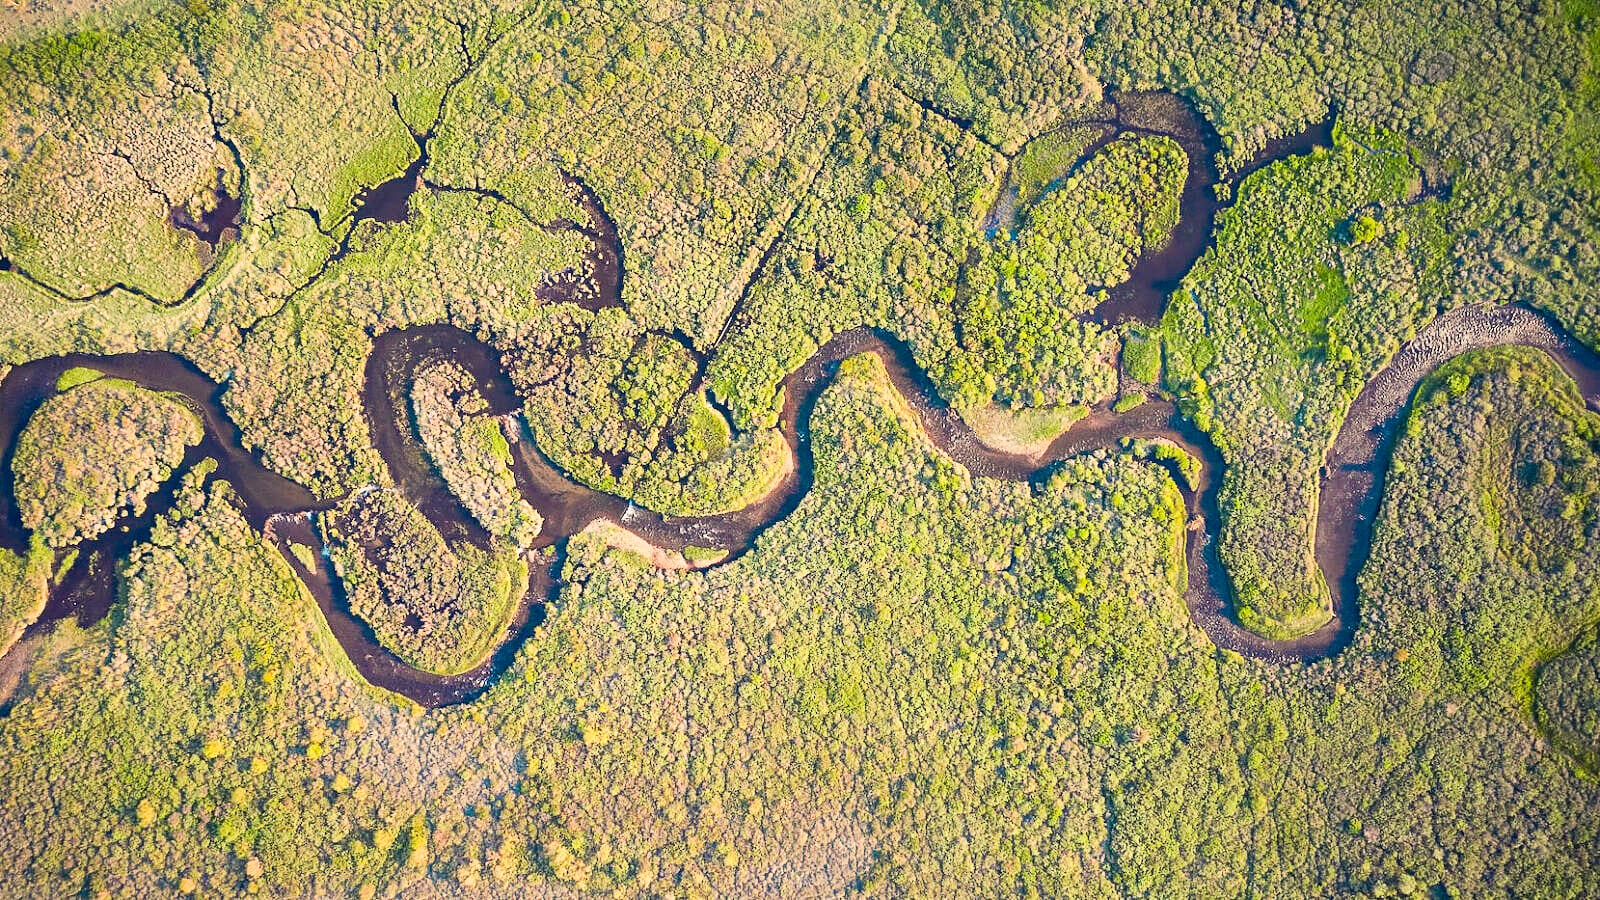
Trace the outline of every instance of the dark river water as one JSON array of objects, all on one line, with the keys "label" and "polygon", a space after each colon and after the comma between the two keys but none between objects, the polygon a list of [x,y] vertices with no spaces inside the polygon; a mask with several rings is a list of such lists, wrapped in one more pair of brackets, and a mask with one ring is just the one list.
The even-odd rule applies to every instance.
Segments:
[{"label": "dark river water", "polygon": [[[939,396],[906,345],[888,333],[860,327],[834,336],[783,382],[785,403],[778,423],[797,463],[774,491],[748,507],[721,515],[687,518],[661,516],[568,479],[536,447],[516,414],[523,408],[495,350],[451,325],[417,326],[379,334],[367,363],[363,400],[372,439],[398,488],[448,540],[489,546],[489,537],[425,461],[409,417],[407,397],[415,369],[425,360],[448,357],[469,371],[512,442],[516,485],[544,520],[528,592],[496,653],[475,670],[451,677],[412,669],[376,642],[370,628],[353,615],[324,555],[319,515],[335,506],[266,468],[245,447],[219,401],[219,387],[185,359],[166,352],[54,357],[14,367],[0,386],[0,543],[21,550],[28,540],[13,499],[11,458],[20,429],[68,367],[85,366],[185,397],[204,417],[205,437],[186,462],[212,457],[220,463],[214,476],[232,483],[248,521],[274,543],[317,601],[337,639],[365,679],[432,707],[459,702],[481,694],[543,620],[546,602],[557,592],[566,539],[599,518],[618,522],[658,546],[676,550],[692,545],[727,549],[723,565],[747,552],[763,530],[790,514],[807,494],[814,478],[809,425],[811,409],[841,360],[865,351],[879,355],[933,444],[977,475],[1039,483],[1063,460],[1090,451],[1119,448],[1125,438],[1164,438],[1182,446],[1203,464],[1194,490],[1177,478],[1189,511],[1187,603],[1194,619],[1219,647],[1274,660],[1319,659],[1345,646],[1358,623],[1355,578],[1368,552],[1393,437],[1417,385],[1441,364],[1467,349],[1503,344],[1534,346],[1550,353],[1576,381],[1590,404],[1600,406],[1600,360],[1542,314],[1522,306],[1459,308],[1440,317],[1403,348],[1357,397],[1326,460],[1317,523],[1316,556],[1332,592],[1336,615],[1325,627],[1301,639],[1274,642],[1241,628],[1232,612],[1229,579],[1216,559],[1217,492],[1223,465],[1215,446],[1166,400],[1153,399],[1123,414],[1099,407],[1056,440],[1042,457],[1010,454],[987,448]],[[1127,131],[1170,134],[1190,155],[1179,226],[1168,244],[1140,260],[1129,283],[1114,289],[1092,317],[1103,322],[1157,320],[1169,292],[1210,245],[1217,208],[1216,136],[1188,105],[1164,95],[1120,95],[1108,135]],[[116,597],[114,570],[172,503],[173,483],[150,501],[147,510],[86,545],[28,633],[37,634],[69,615],[87,625],[105,617]],[[596,308],[620,303],[624,259],[615,226],[588,185],[568,177],[591,222],[565,224],[595,241],[587,264],[599,291],[548,297]],[[1239,173],[1328,142],[1332,125],[1324,122],[1268,148]],[[373,219],[398,211],[382,187],[361,198]],[[401,176],[406,195],[422,183],[420,170]],[[295,543],[313,550],[308,567],[289,548]]]}]

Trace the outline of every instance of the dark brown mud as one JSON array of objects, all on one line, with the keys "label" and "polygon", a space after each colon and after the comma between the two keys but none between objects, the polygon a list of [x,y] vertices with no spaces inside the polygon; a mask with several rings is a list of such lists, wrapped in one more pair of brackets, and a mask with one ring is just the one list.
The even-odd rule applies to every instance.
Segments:
[{"label": "dark brown mud", "polygon": [[623,250],[616,223],[608,213],[598,195],[583,179],[572,173],[563,171],[563,179],[589,220],[587,224],[564,220],[554,223],[551,228],[574,231],[589,237],[591,245],[585,261],[586,272],[563,271],[538,289],[538,298],[545,303],[569,302],[593,312],[609,306],[621,306],[622,281],[625,269]]},{"label": "dark brown mud", "polygon": [[211,208],[196,217],[184,206],[173,206],[169,212],[169,223],[175,228],[190,232],[209,247],[213,254],[221,245],[237,238],[243,210],[243,198],[232,193],[224,182],[225,174],[219,171]]},{"label": "dark brown mud", "polygon": [[427,136],[417,137],[421,149],[418,156],[399,174],[372,187],[361,189],[353,199],[354,209],[351,215],[351,227],[362,221],[370,221],[383,224],[392,224],[406,221],[409,215],[410,198],[422,184],[422,171],[429,161],[426,145]]},{"label": "dark brown mud", "polygon": [[348,239],[358,223],[364,220],[382,224],[392,224],[407,221],[411,197],[424,184],[422,174],[430,162],[429,145],[441,120],[449,93],[457,81],[453,81],[441,99],[437,116],[426,129],[420,131],[411,125],[401,110],[398,97],[391,94],[393,111],[410,137],[417,151],[416,157],[398,174],[380,183],[360,189],[353,198],[345,240],[334,255],[336,259],[349,251]]}]

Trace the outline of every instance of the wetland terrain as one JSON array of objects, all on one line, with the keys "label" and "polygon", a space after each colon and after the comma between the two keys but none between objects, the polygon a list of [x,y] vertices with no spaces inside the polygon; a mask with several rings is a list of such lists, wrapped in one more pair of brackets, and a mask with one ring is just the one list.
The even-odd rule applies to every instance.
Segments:
[{"label": "wetland terrain", "polygon": [[1600,256],[1600,14],[1567,0],[1507,7],[1065,10],[972,4],[279,7],[36,6],[0,12],[0,806],[1,896],[300,896],[1111,895],[1586,896],[1600,889],[1599,699],[1592,660],[1600,614]]}]

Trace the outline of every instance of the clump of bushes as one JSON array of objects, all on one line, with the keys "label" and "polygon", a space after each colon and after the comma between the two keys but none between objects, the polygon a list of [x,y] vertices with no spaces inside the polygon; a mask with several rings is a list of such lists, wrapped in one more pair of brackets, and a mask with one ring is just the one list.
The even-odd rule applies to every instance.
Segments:
[{"label": "clump of bushes", "polygon": [[189,448],[203,437],[201,418],[181,400],[114,379],[97,379],[80,384],[45,400],[21,431],[12,462],[16,499],[24,523],[51,548],[63,548],[103,535],[121,516],[142,514],[146,499],[170,478]]},{"label": "clump of bushes", "polygon": [[465,542],[448,543],[422,513],[393,490],[372,490],[355,498],[332,519],[331,554],[352,610],[372,627],[379,641],[402,660],[415,667],[444,675],[467,671],[482,663],[505,635],[507,624],[527,589],[528,564],[515,549],[481,548]]},{"label": "clump of bushes", "polygon": [[411,410],[417,434],[429,458],[457,498],[490,534],[520,549],[529,546],[542,527],[542,517],[520,494],[512,470],[511,452],[498,418],[488,415],[486,402],[462,367],[447,360],[430,360],[417,368],[411,392]]}]

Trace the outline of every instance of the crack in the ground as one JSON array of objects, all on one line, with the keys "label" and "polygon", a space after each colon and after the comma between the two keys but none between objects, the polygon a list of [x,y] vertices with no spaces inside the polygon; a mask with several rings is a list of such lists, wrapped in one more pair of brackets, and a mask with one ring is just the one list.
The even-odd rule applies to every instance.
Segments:
[{"label": "crack in the ground", "polygon": [[[511,208],[532,226],[548,233],[576,233],[592,240],[598,240],[603,237],[596,228],[564,217],[549,221],[542,221],[520,203],[497,189],[474,185],[458,185],[443,183],[422,176],[420,185],[434,193],[452,193],[469,195],[501,204]],[[593,195],[592,189],[579,177],[568,171],[560,170],[561,176],[572,182],[579,192]]]},{"label": "crack in the ground", "polygon": [[260,221],[262,225],[275,223],[281,218],[291,213],[301,213],[310,219],[314,229],[323,236],[331,240],[337,240],[334,234],[322,224],[319,211],[313,207],[294,204],[290,204],[263,217]]},{"label": "crack in the ground", "polygon": [[17,277],[63,301],[75,304],[89,303],[104,298],[119,290],[146,300],[157,307],[172,308],[181,305],[193,296],[204,279],[195,283],[177,300],[169,301],[159,297],[144,289],[119,280],[86,295],[73,295],[36,276],[8,257],[0,259],[0,271]]},{"label": "crack in the ground", "polygon": [[227,123],[218,117],[216,109],[216,97],[208,82],[202,85],[200,94],[206,98],[208,119],[211,123],[213,140],[228,150],[236,170],[240,202],[239,221],[241,227],[248,220],[253,200],[248,167],[245,163],[243,154],[236,141],[223,132],[223,128]]},{"label": "crack in the ground", "polygon": [[550,223],[540,222],[523,206],[498,190],[474,185],[457,185],[447,184],[423,177],[420,182],[424,188],[436,193],[451,193],[464,194],[499,203],[511,208],[530,224],[546,231],[558,231],[567,230],[562,222]]},{"label": "crack in the ground", "polygon": [[[393,111],[417,148],[418,154],[397,177],[357,193],[357,202],[388,185],[410,177],[414,179],[405,199],[419,186],[439,191],[472,193],[506,203],[539,228],[558,228],[560,223],[548,225],[540,223],[519,205],[493,189],[447,185],[425,179],[422,174],[430,160],[428,144],[443,123],[451,96],[456,88],[468,78],[498,42],[517,29],[515,25],[488,39],[477,55],[472,54],[468,45],[468,23],[447,19],[459,32],[459,49],[463,58],[462,68],[447,84],[442,92],[432,121],[426,131],[420,132],[413,128],[401,109],[398,94],[388,89]],[[344,214],[330,226],[324,226],[320,213],[314,207],[297,205],[285,208],[306,213],[317,230],[335,243],[334,249],[323,259],[315,272],[298,286],[292,289],[275,308],[259,316],[238,330],[241,344],[259,327],[282,313],[293,301],[318,283],[341,261],[351,254],[359,223],[365,219],[379,219],[373,214],[362,215],[364,206],[359,205]]]},{"label": "crack in the ground", "polygon": [[135,179],[151,194],[159,198],[168,209],[178,206],[172,199],[154,180],[147,177],[141,170],[130,154],[118,148],[114,148],[109,151],[102,152],[102,156],[108,156],[121,160],[128,165]]}]

